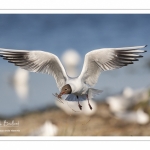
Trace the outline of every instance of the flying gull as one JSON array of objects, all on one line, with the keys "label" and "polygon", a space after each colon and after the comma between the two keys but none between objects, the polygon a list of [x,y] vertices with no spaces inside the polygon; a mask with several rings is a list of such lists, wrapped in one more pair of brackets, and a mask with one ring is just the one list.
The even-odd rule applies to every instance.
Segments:
[{"label": "flying gull", "polygon": [[79,102],[80,101],[87,100],[88,102],[89,107],[92,111],[92,107],[90,104],[89,99],[93,98],[96,95],[102,92],[102,91],[97,89],[91,88],[97,83],[100,73],[104,71],[116,69],[120,68],[129,64],[133,64],[133,61],[138,61],[138,58],[142,57],[144,57],[138,54],[146,52],[145,50],[140,50],[145,47],[147,45],[143,46],[125,47],[121,48],[105,48],[101,49],[93,50],[87,53],[84,60],[83,68],[80,75],[77,77],[73,78],[68,76],[65,70],[65,69],[57,56],[51,53],[42,51],[36,51],[18,50],[6,49],[0,48],[0,56],[4,59],[8,60],[8,62],[13,63],[17,66],[19,66],[23,69],[33,72],[39,72],[46,73],[51,75],[55,78],[58,89],[59,87],[60,94],[56,94],[57,98],[60,99],[62,95],[66,95],[65,100],[70,101],[76,101],[78,102],[78,106],[82,111],[82,107]]}]

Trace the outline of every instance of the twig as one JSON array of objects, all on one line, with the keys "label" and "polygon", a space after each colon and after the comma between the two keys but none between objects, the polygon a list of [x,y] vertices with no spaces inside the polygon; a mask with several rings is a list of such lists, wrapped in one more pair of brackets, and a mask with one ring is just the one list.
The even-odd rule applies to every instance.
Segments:
[{"label": "twig", "polygon": [[61,99],[62,98],[59,98],[57,93],[54,94],[52,93],[57,99],[58,101],[64,104]]}]

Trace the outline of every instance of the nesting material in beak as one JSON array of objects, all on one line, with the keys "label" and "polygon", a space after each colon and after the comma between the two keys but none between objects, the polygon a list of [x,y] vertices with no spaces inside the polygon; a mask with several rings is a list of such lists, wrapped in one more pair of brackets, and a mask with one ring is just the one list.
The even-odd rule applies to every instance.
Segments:
[{"label": "nesting material in beak", "polygon": [[63,99],[60,97],[64,94],[59,93],[61,94],[54,93],[56,94],[52,94],[57,98],[58,98],[58,100],[62,103],[63,103],[61,99]]},{"label": "nesting material in beak", "polygon": [[70,85],[68,84],[66,84],[66,85],[62,87],[60,94],[55,93],[54,95],[53,93],[54,96],[58,98],[58,100],[62,102],[63,103],[61,100],[63,98],[61,96],[65,94],[71,94],[72,90]]}]

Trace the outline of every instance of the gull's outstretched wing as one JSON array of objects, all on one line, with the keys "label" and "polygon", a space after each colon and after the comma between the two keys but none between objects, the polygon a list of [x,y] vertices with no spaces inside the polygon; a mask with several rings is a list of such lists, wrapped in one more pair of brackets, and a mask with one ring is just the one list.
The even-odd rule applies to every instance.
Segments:
[{"label": "gull's outstretched wing", "polygon": [[136,47],[132,47],[114,48],[107,48],[95,50],[88,52],[85,56],[83,68],[81,73],[79,77],[80,78],[84,81],[83,82],[91,86],[93,86],[97,81],[99,76],[102,71],[111,70],[123,67],[123,66],[127,66],[129,64],[133,64],[133,61],[138,61],[138,57],[139,58],[144,56],[139,55],[139,53],[147,52],[143,50],[138,50],[143,48],[147,46],[134,46]]},{"label": "gull's outstretched wing", "polygon": [[32,51],[20,50],[16,50],[4,49],[0,48],[0,56],[4,59],[8,60],[8,62],[13,63],[17,66],[19,66],[24,69],[33,72],[37,72],[46,73],[51,75],[55,78],[57,85],[59,89],[63,86],[64,86],[68,77],[65,70],[58,57],[55,55],[51,53],[42,51]]}]

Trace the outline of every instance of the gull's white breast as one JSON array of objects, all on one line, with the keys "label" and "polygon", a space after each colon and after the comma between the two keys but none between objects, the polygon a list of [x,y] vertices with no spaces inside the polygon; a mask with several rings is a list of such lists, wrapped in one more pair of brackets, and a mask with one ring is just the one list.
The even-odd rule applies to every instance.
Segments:
[{"label": "gull's white breast", "polygon": [[72,93],[78,95],[88,94],[87,93],[89,88],[87,84],[86,86],[85,82],[84,84],[80,78],[72,78],[70,79],[65,83],[70,85],[72,89]]}]

